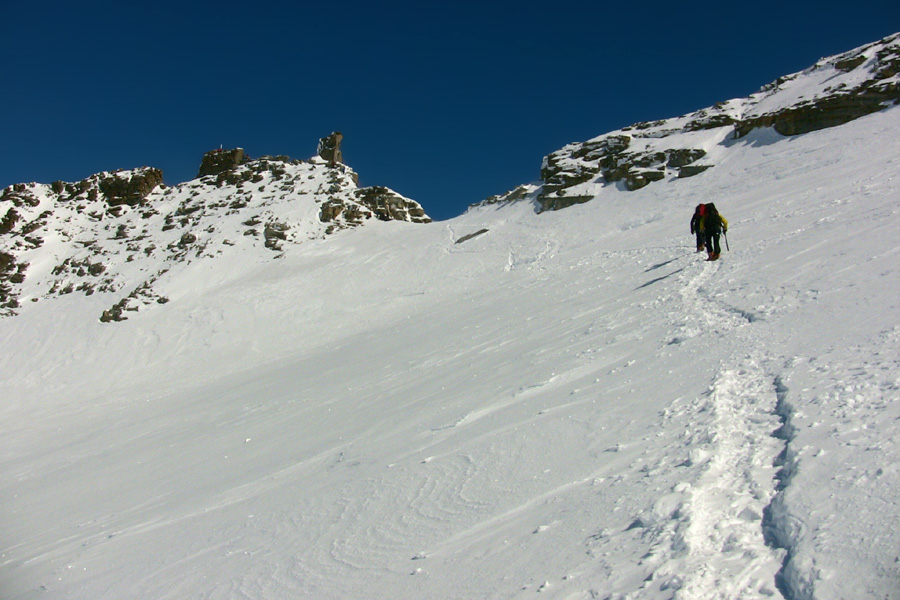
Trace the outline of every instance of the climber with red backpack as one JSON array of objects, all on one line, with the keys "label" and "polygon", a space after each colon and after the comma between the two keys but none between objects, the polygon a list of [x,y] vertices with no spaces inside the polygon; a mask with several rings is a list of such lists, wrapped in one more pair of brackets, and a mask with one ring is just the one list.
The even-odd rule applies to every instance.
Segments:
[{"label": "climber with red backpack", "polygon": [[691,233],[696,235],[696,242],[697,252],[702,252],[705,248],[705,236],[703,232],[702,226],[705,215],[705,211],[706,205],[701,203],[696,206],[695,211],[690,222],[690,229]]}]

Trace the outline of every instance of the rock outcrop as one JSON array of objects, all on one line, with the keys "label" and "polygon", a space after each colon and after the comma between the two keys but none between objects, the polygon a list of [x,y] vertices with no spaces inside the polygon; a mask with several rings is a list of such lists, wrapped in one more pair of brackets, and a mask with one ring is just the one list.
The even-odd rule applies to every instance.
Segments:
[{"label": "rock outcrop", "polygon": [[632,143],[635,137],[631,135],[615,134],[586,142],[569,145],[545,157],[541,170],[542,187],[536,199],[541,210],[557,210],[588,201],[595,197],[588,187],[579,193],[579,185],[588,183],[613,184],[620,182],[624,190],[631,191],[640,189],[653,182],[662,180],[672,174],[678,177],[685,177],[697,174],[709,166],[697,168],[694,163],[706,155],[706,151],[699,148],[681,148],[657,150],[641,145],[639,150],[633,148]]},{"label": "rock outcrop", "polygon": [[317,155],[332,166],[336,164],[343,163],[343,158],[341,150],[341,143],[343,139],[343,134],[338,131],[330,134],[330,135],[320,139],[318,144]]},{"label": "rock outcrop", "polygon": [[13,309],[18,308],[19,304],[18,297],[14,290],[15,284],[21,284],[24,280],[24,272],[28,265],[26,264],[17,263],[16,258],[11,252],[0,251],[0,316],[5,315],[14,314]]},{"label": "rock outcrop", "polygon": [[342,228],[357,226],[366,220],[374,218],[383,221],[396,220],[417,223],[427,223],[431,221],[420,204],[384,187],[374,186],[354,190],[349,197],[340,198],[334,197],[322,204],[319,220],[330,225],[325,231],[330,234]]},{"label": "rock outcrop", "polygon": [[832,70],[834,80],[819,96],[802,100],[791,106],[746,117],[736,124],[735,130],[738,137],[742,137],[754,129],[761,127],[772,127],[783,136],[799,135],[830,127],[838,126],[900,102],[900,34],[830,59],[824,59],[806,72],[781,78],[762,89],[761,93],[767,97],[789,89],[793,83],[805,75],[815,72],[826,73]]},{"label": "rock outcrop", "polygon": [[108,206],[117,206],[123,204],[134,206],[143,202],[155,189],[163,184],[163,175],[162,170],[146,167],[135,171],[112,173],[104,173],[99,176],[98,187],[100,192],[106,199]]},{"label": "rock outcrop", "polygon": [[233,169],[243,164],[249,160],[242,148],[237,148],[233,149],[217,149],[206,153],[203,158],[196,178],[212,175],[218,175],[223,172]]}]

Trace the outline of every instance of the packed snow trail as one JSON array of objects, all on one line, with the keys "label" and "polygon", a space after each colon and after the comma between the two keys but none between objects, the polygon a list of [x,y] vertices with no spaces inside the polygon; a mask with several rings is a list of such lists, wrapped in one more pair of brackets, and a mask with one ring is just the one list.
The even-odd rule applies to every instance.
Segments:
[{"label": "packed snow trail", "polygon": [[[781,566],[783,553],[768,546],[763,533],[763,513],[776,493],[776,460],[785,443],[773,435],[780,425],[773,376],[763,365],[771,361],[762,351],[745,352],[767,334],[737,309],[720,305],[708,290],[709,282],[726,266],[703,262],[699,256],[653,264],[644,271],[649,274],[668,268],[670,274],[651,279],[651,286],[664,281],[676,294],[661,294],[648,305],[646,313],[659,313],[669,320],[669,332],[662,353],[687,352],[695,357],[698,372],[709,372],[710,382],[707,389],[693,398],[679,398],[661,411],[660,431],[683,431],[672,450],[685,456],[677,465],[683,471],[669,493],[659,497],[649,515],[641,515],[630,527],[645,530],[653,549],[640,561],[650,569],[641,588],[622,597],[640,599],[654,590],[677,598],[694,599],[730,597],[769,598],[778,595],[774,576]],[[709,346],[710,334],[715,335],[715,345]]]}]

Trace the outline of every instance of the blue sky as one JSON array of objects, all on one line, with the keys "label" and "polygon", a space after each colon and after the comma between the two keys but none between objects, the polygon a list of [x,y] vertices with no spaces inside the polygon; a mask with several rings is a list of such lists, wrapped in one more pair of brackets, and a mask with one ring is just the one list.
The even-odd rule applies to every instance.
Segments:
[{"label": "blue sky", "polygon": [[74,2],[2,0],[0,47],[0,188],[19,182],[77,181],[99,171],[148,165],[161,168],[169,185],[194,178],[204,151],[220,147],[243,147],[252,157],[267,154],[306,158],[315,154],[318,139],[337,129],[344,133],[343,159],[360,174],[360,185],[384,185],[418,201],[436,221],[462,214],[468,205],[538,178],[542,157],[570,142],[582,141],[636,122],[676,116],[752,92],[782,75],[805,69],[823,56],[836,54],[900,31],[900,4],[897,0],[716,2],[497,1],[413,2],[178,2],[158,1]]}]

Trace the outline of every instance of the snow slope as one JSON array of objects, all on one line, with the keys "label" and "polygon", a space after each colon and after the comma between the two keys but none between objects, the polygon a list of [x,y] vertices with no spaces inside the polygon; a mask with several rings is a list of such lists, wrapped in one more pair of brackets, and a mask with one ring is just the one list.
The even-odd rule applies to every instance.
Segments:
[{"label": "snow slope", "polygon": [[[898,37],[894,36],[785,77],[752,96],[678,118],[643,124],[564,148],[545,159],[545,181],[521,187],[448,223],[406,223],[422,207],[383,188],[358,189],[352,171],[279,158],[264,159],[112,208],[102,194],[149,170],[103,174],[79,184],[27,185],[4,191],[4,274],[12,317],[1,319],[0,594],[4,598],[519,598],[805,598],[900,598],[898,409],[897,210],[900,108],[891,108],[834,128],[787,138],[774,132],[842,122],[849,102],[866,101],[863,112],[884,106],[897,93]],[[686,226],[696,203],[715,201],[730,222],[733,248],[714,264],[695,254]],[[118,305],[124,322],[100,323]],[[562,211],[535,214],[535,209],[574,204]]]},{"label": "snow slope", "polygon": [[[227,264],[200,261],[157,282],[166,310],[142,310],[119,324],[96,320],[107,299],[74,294],[22,307],[21,316],[0,320],[0,436],[0,594],[4,599],[239,598],[541,598],[818,599],[900,597],[900,322],[899,109],[892,108],[839,127],[788,138],[760,129],[739,140],[723,140],[714,170],[626,194],[605,187],[592,202],[538,215],[528,201],[480,208],[441,224],[380,223],[292,247],[276,262],[237,252]],[[687,221],[700,201],[714,201],[730,222],[730,251],[713,264],[694,254]],[[489,232],[459,244],[455,240],[484,228]]]}]

